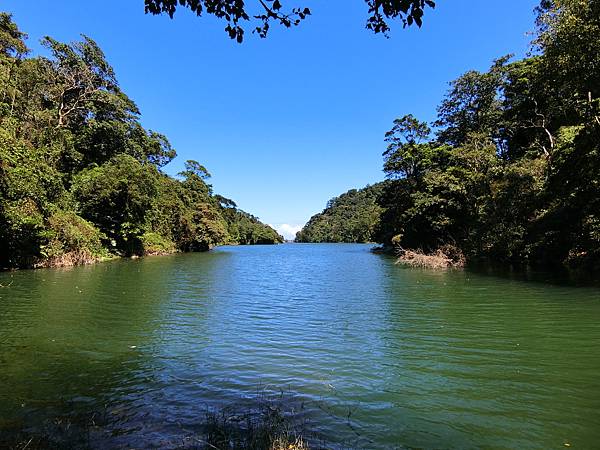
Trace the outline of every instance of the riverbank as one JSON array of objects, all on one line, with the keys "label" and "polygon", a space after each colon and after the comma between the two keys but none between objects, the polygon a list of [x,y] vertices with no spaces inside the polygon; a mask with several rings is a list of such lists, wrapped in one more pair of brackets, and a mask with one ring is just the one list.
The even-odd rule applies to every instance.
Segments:
[{"label": "riverbank", "polygon": [[135,259],[159,256],[167,256],[182,253],[200,253],[207,252],[219,247],[228,246],[246,246],[277,245],[281,242],[267,243],[252,243],[252,244],[232,242],[210,247],[205,250],[197,251],[183,251],[175,249],[167,250],[164,249],[148,251],[142,255],[120,255],[107,253],[101,256],[95,256],[88,252],[71,252],[57,257],[40,260],[27,267],[10,267],[0,268],[0,272],[7,272],[19,270],[62,268],[90,265],[123,259]]}]

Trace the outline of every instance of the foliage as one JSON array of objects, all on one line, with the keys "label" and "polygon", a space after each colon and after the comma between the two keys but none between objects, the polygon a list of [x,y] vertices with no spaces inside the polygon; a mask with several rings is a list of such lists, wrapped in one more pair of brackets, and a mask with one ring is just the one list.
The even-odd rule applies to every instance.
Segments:
[{"label": "foliage", "polygon": [[45,242],[40,249],[41,257],[34,266],[39,267],[50,267],[80,265],[92,263],[109,256],[108,252],[102,245],[102,241],[106,237],[94,225],[83,219],[73,212],[57,210],[48,220],[47,226],[44,232]]},{"label": "foliage", "polygon": [[139,253],[141,246],[139,239],[147,229],[147,214],[153,206],[153,202],[158,193],[156,168],[150,164],[144,165],[128,155],[119,155],[103,165],[83,170],[74,177],[72,190],[78,201],[78,208],[84,218],[96,224],[103,233],[113,242],[115,247],[130,255]]},{"label": "foliage", "polygon": [[58,206],[68,203],[67,194],[60,180],[60,174],[48,161],[44,151],[31,146],[23,140],[18,138],[9,130],[0,127],[0,264],[5,266],[20,265],[32,265],[41,255],[42,246],[48,243],[46,233],[49,220]]},{"label": "foliage", "polygon": [[141,244],[143,251],[143,255],[163,255],[172,253],[176,251],[176,248],[174,243],[163,236],[155,232],[145,232],[140,238]]},{"label": "foliage", "polygon": [[501,100],[498,94],[505,75],[505,65],[510,57],[503,57],[496,61],[488,72],[482,73],[475,71],[469,71],[450,83],[451,88],[438,108],[438,119],[434,124],[439,130],[437,134],[439,142],[457,146],[465,143],[472,133],[483,133],[494,138],[498,138],[501,128],[502,121]]},{"label": "foliage", "polygon": [[359,190],[353,189],[329,201],[324,211],[312,217],[309,221],[296,236],[296,242],[372,242],[374,238],[374,231],[378,225],[381,209],[376,200],[380,195],[384,188],[385,183],[379,183]]},{"label": "foliage", "polygon": [[6,13],[0,13],[0,52],[5,56],[15,56],[24,54],[28,52],[28,50],[24,42],[26,34],[19,30],[16,24],[12,20],[11,16]]},{"label": "foliage", "polygon": [[[557,0],[553,2],[544,1],[538,11],[538,35],[535,42],[540,54],[513,63],[506,57],[497,60],[487,73],[471,71],[454,81],[438,112],[436,139],[425,140],[424,131],[418,144],[415,139],[393,140],[384,155],[384,168],[392,180],[379,200],[384,210],[377,239],[387,244],[433,252],[445,245],[456,245],[471,259],[485,257],[506,261],[597,265],[600,254],[598,235],[600,163],[598,158],[600,125],[598,97],[600,54],[597,37],[600,31],[599,1],[595,0]],[[396,122],[386,139],[415,128],[419,121],[408,116]]]},{"label": "foliage", "polygon": [[450,246],[442,247],[432,254],[425,254],[421,252],[409,250],[401,250],[399,251],[397,263],[412,267],[434,269],[444,269],[453,267],[456,268],[463,267],[466,261],[461,251]]},{"label": "foliage", "polygon": [[426,170],[433,163],[433,159],[437,150],[427,142],[422,142],[430,136],[430,128],[426,123],[420,122],[411,115],[408,115],[394,121],[394,126],[385,136],[385,140],[388,144],[387,150],[384,153],[384,172],[390,177],[410,177],[417,176]]},{"label": "foliage", "polygon": [[[435,135],[431,137],[429,126],[408,114],[396,120],[393,127],[385,136],[384,171],[389,179],[376,197],[381,212],[372,238],[390,248],[419,249],[409,255],[439,255],[440,249],[455,248],[470,260],[483,258],[522,263],[562,264],[600,268],[600,42],[600,0],[543,0],[538,8],[537,35],[534,41],[534,54],[522,60],[512,61],[506,56],[496,60],[487,72],[470,71],[453,81],[438,109],[438,118],[434,123]],[[318,241],[339,239],[340,224],[348,224],[348,218],[338,218],[340,208],[313,217],[299,236],[299,240]]]},{"label": "foliage", "polygon": [[139,121],[140,112],[134,102],[120,89],[113,70],[99,46],[89,37],[83,36],[80,42],[65,44],[46,36],[41,43],[49,49],[50,57],[28,57],[23,34],[8,14],[0,13],[0,268],[74,265],[88,263],[114,255],[162,254],[177,251],[207,250],[216,245],[238,241],[228,233],[234,222],[251,221],[253,230],[248,239],[244,234],[244,243],[279,243],[279,237],[272,229],[255,218],[230,220],[206,181],[210,176],[206,168],[196,161],[188,161],[178,180],[166,175],[160,170],[177,155],[165,135],[144,128]]},{"label": "foliage", "polygon": [[282,243],[284,239],[278,232],[268,225],[264,224],[256,217],[248,213],[238,209],[235,203],[231,200],[217,195],[222,215],[226,221],[231,243],[243,245],[264,244],[273,244]]},{"label": "foliage", "polygon": [[[146,13],[158,14],[167,13],[172,19],[178,7],[186,7],[198,16],[207,13],[227,22],[225,30],[229,37],[240,43],[244,40],[245,30],[243,24],[253,19],[258,22],[253,25],[253,31],[261,37],[266,37],[272,22],[287,28],[298,25],[311,14],[310,9],[305,7],[296,7],[286,12],[281,0],[259,0],[252,10],[248,8],[244,2],[239,0],[145,0],[145,9]],[[365,27],[375,32],[387,34],[390,29],[388,21],[399,18],[405,26],[415,24],[420,27],[422,23],[422,18],[427,7],[434,8],[436,3],[432,0],[364,0],[367,5],[369,16]]]}]

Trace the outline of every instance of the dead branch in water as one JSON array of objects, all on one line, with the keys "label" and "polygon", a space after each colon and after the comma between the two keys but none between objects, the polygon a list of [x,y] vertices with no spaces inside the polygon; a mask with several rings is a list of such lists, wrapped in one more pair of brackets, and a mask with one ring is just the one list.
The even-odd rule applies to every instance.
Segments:
[{"label": "dead branch in water", "polygon": [[420,250],[411,250],[400,248],[398,250],[398,257],[397,264],[403,264],[412,267],[438,269],[455,268],[464,267],[466,260],[465,256],[459,248],[451,245],[445,245],[436,250],[434,253],[427,254]]}]

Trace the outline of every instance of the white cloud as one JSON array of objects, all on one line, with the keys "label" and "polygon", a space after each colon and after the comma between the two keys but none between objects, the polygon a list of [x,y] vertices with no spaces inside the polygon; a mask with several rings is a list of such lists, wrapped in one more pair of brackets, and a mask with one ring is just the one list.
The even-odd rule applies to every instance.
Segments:
[{"label": "white cloud", "polygon": [[274,225],[270,225],[274,228],[287,240],[294,240],[296,233],[302,229],[302,225],[280,224],[276,224]]}]

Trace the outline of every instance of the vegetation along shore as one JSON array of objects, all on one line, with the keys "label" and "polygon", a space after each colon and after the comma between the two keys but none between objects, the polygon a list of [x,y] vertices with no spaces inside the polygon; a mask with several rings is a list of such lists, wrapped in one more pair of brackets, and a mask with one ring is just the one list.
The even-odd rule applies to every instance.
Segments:
[{"label": "vegetation along shore", "polygon": [[238,209],[235,202],[214,193],[208,181],[210,174],[204,166],[193,160],[185,162],[185,170],[175,178],[161,171],[177,155],[165,135],[142,127],[138,107],[120,88],[113,69],[96,43],[86,35],[76,43],[63,43],[46,36],[42,42],[50,57],[32,56],[25,42],[26,36],[5,12],[0,17],[0,268],[46,267],[85,264],[113,257],[165,254],[180,251],[203,251],[220,244],[270,244],[283,242],[283,238],[273,229],[250,214]]},{"label": "vegetation along shore", "polygon": [[[438,107],[433,128],[409,114],[395,120],[391,129],[384,137],[388,147],[383,154],[386,181],[358,190],[352,190],[330,201],[323,212],[312,217],[296,238],[298,242],[379,242],[389,249],[401,251],[403,259],[418,265],[428,261],[416,255],[440,256],[457,263],[482,259],[508,263],[558,265],[596,270],[600,267],[600,58],[600,2],[575,1],[543,2],[537,10],[536,31],[530,56],[516,61],[509,55],[499,57],[486,72],[471,70],[450,83],[450,88]],[[435,266],[442,260],[431,258]]]}]

